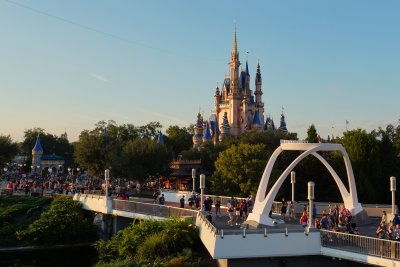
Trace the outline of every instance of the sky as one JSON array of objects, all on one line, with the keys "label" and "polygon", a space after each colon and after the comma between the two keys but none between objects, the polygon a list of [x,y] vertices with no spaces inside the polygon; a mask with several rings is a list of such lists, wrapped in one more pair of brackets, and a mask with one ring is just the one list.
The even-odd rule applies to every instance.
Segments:
[{"label": "sky", "polygon": [[114,120],[119,124],[131,123],[138,126],[153,121],[159,121],[166,128],[170,125],[188,126],[195,121],[199,108],[206,118],[213,108],[213,96],[217,82],[221,84],[228,70],[235,23],[237,28],[238,48],[242,64],[248,59],[253,91],[256,66],[259,59],[263,81],[262,85],[265,114],[270,114],[278,123],[283,106],[288,129],[304,139],[308,127],[313,123],[321,137],[342,135],[348,121],[348,129],[362,128],[368,131],[391,124],[398,125],[400,89],[400,1],[353,0],[217,1],[213,0],[195,1],[167,0],[120,1],[90,0],[0,0],[0,134],[9,135],[16,141],[23,141],[24,130],[36,127],[44,128],[48,133],[59,135],[66,131],[70,141],[76,141],[83,129],[92,129],[99,120]]}]

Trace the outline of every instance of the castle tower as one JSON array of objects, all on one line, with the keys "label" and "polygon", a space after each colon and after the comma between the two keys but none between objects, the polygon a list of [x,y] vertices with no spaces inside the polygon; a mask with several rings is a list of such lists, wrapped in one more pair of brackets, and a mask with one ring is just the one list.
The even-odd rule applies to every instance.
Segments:
[{"label": "castle tower", "polygon": [[221,99],[221,95],[219,90],[218,83],[217,86],[215,90],[214,99],[214,105],[215,113],[218,114],[219,110],[219,104]]},{"label": "castle tower", "polygon": [[38,134],[34,148],[32,150],[32,166],[35,166],[32,168],[32,172],[35,172],[40,173],[41,167],[41,159],[43,154],[43,150],[40,141],[39,134]]},{"label": "castle tower", "polygon": [[254,117],[252,123],[252,127],[250,128],[254,129],[258,129],[256,130],[262,129],[262,128],[259,115],[258,110],[256,110],[254,114]]},{"label": "castle tower", "polygon": [[231,109],[229,121],[231,122],[231,134],[237,136],[241,134],[240,123],[242,117],[240,113],[240,108],[242,100],[242,94],[239,82],[239,68],[240,64],[239,57],[239,53],[237,47],[237,40],[236,29],[235,27],[233,47],[231,54],[231,60],[229,64],[230,66],[230,94],[228,97],[229,100],[231,100]]},{"label": "castle tower", "polygon": [[225,112],[223,116],[223,120],[221,124],[221,133],[219,137],[219,140],[222,141],[224,137],[230,135],[230,126],[228,121],[227,112]]},{"label": "castle tower", "polygon": [[288,131],[286,126],[285,117],[283,113],[283,110],[282,110],[280,122],[280,128],[279,126],[278,130],[287,133],[285,132],[289,132]]},{"label": "castle tower", "polygon": [[194,127],[193,144],[193,148],[195,148],[199,149],[202,143],[203,139],[203,119],[200,113],[200,111],[197,116],[197,121],[195,126]]},{"label": "castle tower", "polygon": [[263,96],[262,87],[262,80],[259,62],[258,61],[256,74],[255,81],[255,89],[254,93],[255,97],[255,108],[258,112],[260,117],[261,125],[261,127],[264,127],[263,123],[264,121],[264,104],[262,101],[262,94]]},{"label": "castle tower", "polygon": [[159,131],[157,138],[157,143],[160,144],[164,144],[164,142],[163,135],[161,131]]},{"label": "castle tower", "polygon": [[207,142],[212,142],[212,136],[210,130],[209,122],[207,121],[206,120],[205,127],[203,138],[203,144]]}]

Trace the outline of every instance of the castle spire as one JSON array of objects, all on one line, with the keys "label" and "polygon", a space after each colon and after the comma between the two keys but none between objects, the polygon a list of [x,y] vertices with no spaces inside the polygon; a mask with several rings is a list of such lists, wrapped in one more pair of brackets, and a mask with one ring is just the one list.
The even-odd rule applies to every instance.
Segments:
[{"label": "castle spire", "polygon": [[234,38],[233,47],[232,54],[235,54],[236,55],[238,51],[237,50],[237,43],[236,28],[236,24],[235,22],[234,34]]}]

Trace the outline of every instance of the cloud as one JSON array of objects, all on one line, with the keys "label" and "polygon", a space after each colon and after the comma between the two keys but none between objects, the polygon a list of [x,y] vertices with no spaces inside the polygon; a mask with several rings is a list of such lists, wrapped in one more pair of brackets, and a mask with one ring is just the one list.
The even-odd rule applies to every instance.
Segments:
[{"label": "cloud", "polygon": [[93,73],[91,73],[90,76],[97,80],[108,83],[109,81],[107,78],[99,74]]}]

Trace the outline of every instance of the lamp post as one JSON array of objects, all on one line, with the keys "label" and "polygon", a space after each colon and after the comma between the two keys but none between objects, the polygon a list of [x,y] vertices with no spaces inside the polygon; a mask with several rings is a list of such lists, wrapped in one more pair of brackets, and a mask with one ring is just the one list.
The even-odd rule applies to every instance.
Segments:
[{"label": "lamp post", "polygon": [[195,193],[195,183],[196,173],[196,169],[193,168],[192,171],[193,186],[193,193]]},{"label": "lamp post", "polygon": [[108,198],[108,191],[109,183],[110,175],[110,171],[111,170],[107,169],[105,171],[105,178],[106,186],[105,190],[106,198]]},{"label": "lamp post", "polygon": [[294,204],[295,200],[295,186],[296,180],[295,182],[296,178],[295,180],[296,176],[296,174],[293,170],[291,173],[291,177],[292,191],[292,201]]},{"label": "lamp post", "polygon": [[206,175],[202,174],[200,176],[200,181],[201,197],[201,210],[203,211],[204,194],[205,184],[205,176]]},{"label": "lamp post", "polygon": [[390,176],[390,190],[392,193],[392,213],[394,216],[395,212],[395,199],[396,183],[396,177],[392,176],[391,178]]},{"label": "lamp post", "polygon": [[313,228],[312,218],[313,214],[313,209],[314,191],[315,183],[311,181],[309,182],[308,183],[308,191],[309,209],[309,229],[312,228]]}]

